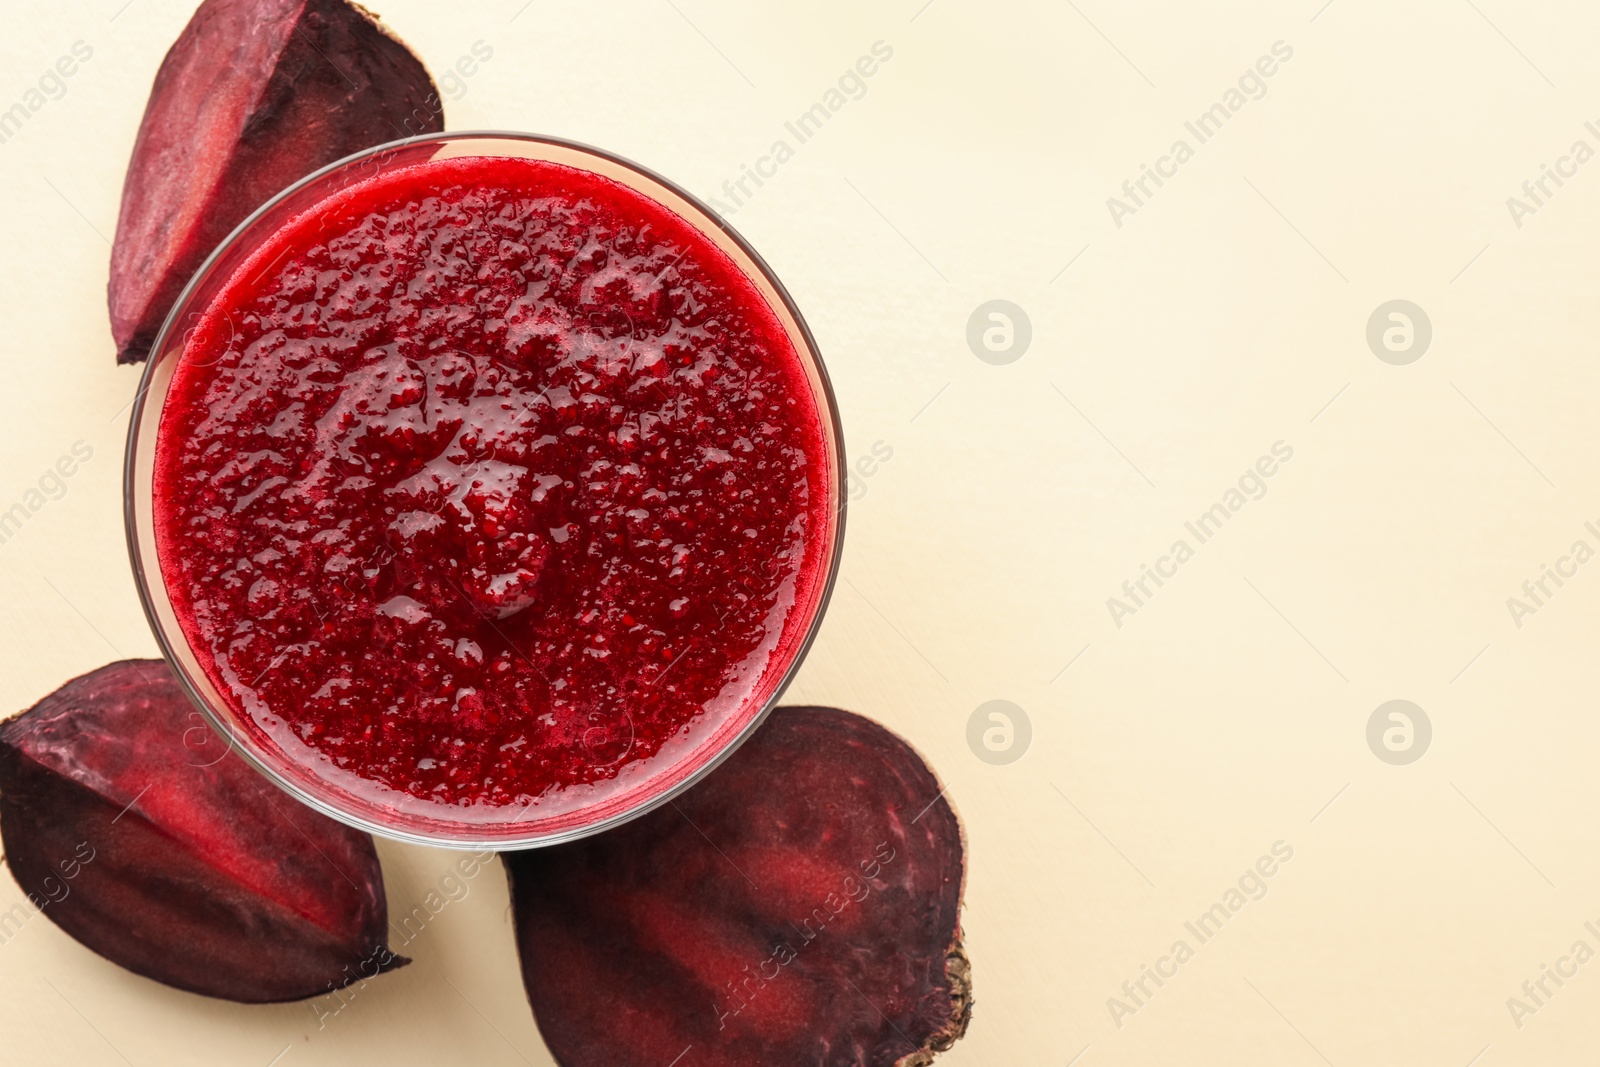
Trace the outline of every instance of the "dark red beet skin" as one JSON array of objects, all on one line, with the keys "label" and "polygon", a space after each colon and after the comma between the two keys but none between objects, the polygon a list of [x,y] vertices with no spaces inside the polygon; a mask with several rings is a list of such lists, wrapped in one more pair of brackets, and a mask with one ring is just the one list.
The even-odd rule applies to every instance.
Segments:
[{"label": "dark red beet skin", "polygon": [[144,359],[177,295],[207,255],[253,210],[296,180],[339,158],[383,142],[443,129],[439,92],[419,59],[360,7],[342,0],[205,0],[168,53],[155,79],[125,180],[108,289],[113,334],[121,364]]},{"label": "dark red beet skin", "polygon": [[408,962],[387,949],[387,908],[376,851],[369,836],[311,811],[267,783],[205,727],[162,660],[121,661],[74,680],[23,714],[0,725],[0,829],[7,865],[36,908],[89,949],[137,973],[191,992],[247,1002],[285,1001],[318,995]]},{"label": "dark red beet skin", "polygon": [[831,708],[781,707],[723,766],[678,800],[610,832],[569,845],[504,855],[511,881],[519,952],[529,999],[545,1041],[563,1067],[671,1064],[690,1047],[694,1067],[883,1067],[925,1064],[962,1035],[970,1012],[968,969],[960,944],[959,907],[965,867],[960,827],[932,772],[904,741],[867,719]]}]

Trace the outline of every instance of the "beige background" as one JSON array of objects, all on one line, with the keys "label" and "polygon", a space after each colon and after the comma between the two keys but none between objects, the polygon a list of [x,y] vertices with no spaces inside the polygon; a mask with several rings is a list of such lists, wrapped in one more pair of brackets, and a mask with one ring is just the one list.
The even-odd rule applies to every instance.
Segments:
[{"label": "beige background", "polygon": [[[1175,3],[913,0],[766,5],[707,0],[381,2],[382,14],[439,74],[481,39],[495,51],[446,110],[451,128],[504,127],[560,134],[621,152],[710,197],[881,39],[895,56],[733,219],[793,290],[829,360],[854,455],[881,441],[894,451],[852,507],[843,581],[790,700],[836,704],[876,716],[918,745],[948,784],[971,843],[966,926],[978,1001],[969,1037],[941,1062],[968,1064],[1564,1065],[1593,1062],[1600,964],[1592,961],[1518,1028],[1505,1001],[1600,922],[1593,630],[1600,608],[1600,564],[1588,565],[1518,629],[1505,602],[1600,518],[1594,280],[1600,237],[1600,161],[1587,165],[1519,229],[1505,202],[1600,120],[1600,9],[1571,0],[1529,6],[1496,0]],[[122,436],[137,371],[114,368],[102,296],[122,174],[155,66],[193,8],[190,0],[9,0],[0,21],[0,109],[81,38],[95,56],[0,152],[0,507],[10,506],[77,439],[95,456],[0,552],[0,707],[18,709],[108,659],[155,652],[127,573],[118,505]],[[322,1029],[306,1004],[249,1009],[175,992],[120,971],[37,919],[0,948],[0,1061],[23,1064],[549,1063],[518,982],[502,877],[491,868],[408,948],[417,965],[373,983]],[[1135,616],[1116,628],[1104,603],[1280,439],[1295,458]],[[1295,51],[1254,100],[1119,229],[1105,204],[1280,39]],[[1253,901],[1120,1028],[1106,1002],[1150,964],[1279,839],[1295,853]],[[1363,339],[1371,311],[1394,297],[1416,301],[1433,320],[1433,346],[1409,367],[1380,363]],[[1433,721],[1432,748],[1409,767],[1381,763],[1364,740],[1368,715],[1392,697],[1417,701]],[[998,296],[1031,316],[1033,346],[1011,366],[980,363],[963,336],[976,305]],[[1034,728],[1024,759],[993,767],[967,748],[967,718],[988,699],[1016,701]],[[440,851],[381,844],[392,909],[410,910],[455,858]],[[21,897],[2,880],[0,910]]]}]

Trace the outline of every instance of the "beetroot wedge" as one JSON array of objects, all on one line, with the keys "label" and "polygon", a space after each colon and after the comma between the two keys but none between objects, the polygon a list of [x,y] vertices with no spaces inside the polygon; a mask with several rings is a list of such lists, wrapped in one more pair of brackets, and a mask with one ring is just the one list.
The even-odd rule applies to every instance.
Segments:
[{"label": "beetroot wedge", "polygon": [[906,1067],[925,1064],[963,1034],[970,1012],[968,966],[960,944],[959,907],[965,867],[960,826],[935,777],[909,745],[871,721],[833,708],[780,707],[753,737],[701,784],[669,804],[617,829],[568,845],[504,855],[511,881],[519,951],[526,989],[541,1033],[563,1067],[671,1064],[690,1047],[694,1067]]},{"label": "beetroot wedge", "polygon": [[387,908],[376,851],[369,836],[313,812],[273,787],[205,728],[163,660],[121,661],[74,680],[27,712],[0,725],[0,831],[8,866],[37,909],[85,946],[132,971],[185,990],[245,1002],[283,1001],[321,994],[408,962],[387,949]]},{"label": "beetroot wedge", "polygon": [[108,288],[113,335],[121,364],[144,359],[176,297],[206,256],[250,212],[296,180],[341,157],[389,140],[442,130],[442,109],[436,87],[419,59],[363,9],[344,0],[205,0],[167,55],[155,79],[125,180]]}]

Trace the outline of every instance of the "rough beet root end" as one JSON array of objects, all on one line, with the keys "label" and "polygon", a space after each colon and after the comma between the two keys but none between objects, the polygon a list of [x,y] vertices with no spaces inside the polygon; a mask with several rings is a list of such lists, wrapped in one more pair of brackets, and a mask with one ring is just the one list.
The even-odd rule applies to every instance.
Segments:
[{"label": "rough beet root end", "polygon": [[205,0],[167,55],[155,79],[125,180],[108,287],[110,314],[119,363],[143,361],[176,297],[207,255],[249,213],[293,182],[337,159],[380,143],[443,129],[439,94],[421,61],[362,8],[345,0]]},{"label": "rough beet root end", "polygon": [[192,992],[246,1002],[286,1001],[318,995],[409,962],[387,949],[387,908],[377,856],[369,836],[317,814],[275,789],[210,732],[162,660],[121,661],[74,680],[23,714],[0,725],[0,832],[7,864],[35,907],[89,949],[137,973]]},{"label": "rough beet root end", "polygon": [[869,720],[833,708],[780,707],[753,737],[701,784],[668,805],[616,829],[570,845],[504,855],[511,881],[520,959],[529,999],[545,1041],[563,1067],[674,1062],[691,1045],[697,1067],[879,1067],[923,1065],[963,1035],[971,1011],[969,975],[958,919],[965,864],[959,823],[929,768],[905,742]]}]

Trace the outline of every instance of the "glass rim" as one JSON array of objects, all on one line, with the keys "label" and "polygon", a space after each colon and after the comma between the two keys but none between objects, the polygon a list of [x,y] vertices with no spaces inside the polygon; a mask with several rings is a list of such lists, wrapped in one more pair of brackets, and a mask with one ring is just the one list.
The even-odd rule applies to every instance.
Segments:
[{"label": "glass rim", "polygon": [[[139,601],[164,658],[184,693],[219,738],[273,784],[316,811],[345,824],[388,839],[436,847],[506,851],[556,845],[604,832],[666,804],[704,779],[756,732],[785,694],[812,647],[832,597],[842,561],[848,491],[848,471],[843,429],[835,392],[814,337],[793,298],[766,261],[721,215],[679,184],[621,155],[570,139],[515,131],[473,130],[418,135],[394,140],[345,156],[301,178],[252,211],[207,256],[179,293],[150,349],[130,411],[123,468],[124,531]],[[448,831],[423,831],[382,821],[340,805],[333,799],[340,791],[311,768],[279,751],[277,761],[306,771],[306,780],[325,783],[328,795],[320,795],[276,767],[228,711],[214,707],[190,673],[181,654],[194,652],[181,626],[171,626],[163,619],[157,598],[171,611],[168,592],[153,545],[154,507],[141,505],[140,460],[151,460],[171,374],[154,409],[155,421],[145,428],[152,387],[183,346],[181,323],[201,287],[219,282],[214,272],[226,257],[237,252],[256,226],[294,197],[364,161],[427,144],[508,141],[589,156],[631,173],[647,187],[627,186],[677,216],[724,251],[744,275],[771,288],[781,305],[779,319],[808,372],[824,431],[824,447],[834,452],[831,535],[833,545],[820,562],[823,571],[811,614],[769,696],[735,733],[719,743],[713,735],[680,758],[700,761],[670,784],[600,819],[546,832],[501,835],[485,832],[496,823],[456,823],[430,814],[430,824],[453,827]],[[683,200],[696,213],[693,218],[655,196],[651,184]],[[709,233],[710,226],[735,245],[736,257]],[[631,791],[643,790],[670,766],[631,787]],[[290,214],[260,237],[267,238],[296,215]],[[340,190],[335,187],[307,204],[317,203]],[[396,823],[412,817],[397,811]]]}]

